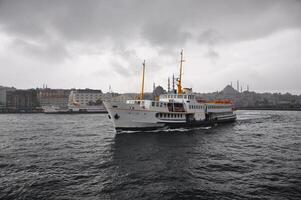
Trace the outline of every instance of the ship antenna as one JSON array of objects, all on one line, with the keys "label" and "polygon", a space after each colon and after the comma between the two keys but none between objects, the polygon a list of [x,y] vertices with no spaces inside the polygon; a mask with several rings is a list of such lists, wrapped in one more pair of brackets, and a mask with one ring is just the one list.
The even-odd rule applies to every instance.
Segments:
[{"label": "ship antenna", "polygon": [[144,98],[144,83],[145,69],[145,59],[143,63],[142,62],[143,67],[142,76],[142,83],[141,90],[140,99],[143,100]]},{"label": "ship antenna", "polygon": [[180,66],[180,70],[179,79],[177,80],[178,82],[177,86],[178,88],[178,94],[180,94],[181,96],[182,92],[182,74],[183,62],[185,62],[185,60],[183,60],[183,50],[182,48],[181,55]]}]

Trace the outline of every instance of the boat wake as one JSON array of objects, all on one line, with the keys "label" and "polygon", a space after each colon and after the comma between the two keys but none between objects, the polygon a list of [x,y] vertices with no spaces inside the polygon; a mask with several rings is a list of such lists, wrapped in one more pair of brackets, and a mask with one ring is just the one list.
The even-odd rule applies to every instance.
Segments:
[{"label": "boat wake", "polygon": [[117,134],[136,133],[165,133],[163,132],[167,133],[180,132],[185,132],[199,130],[207,130],[213,128],[210,126],[206,126],[208,127],[201,127],[185,128],[171,128],[165,127],[160,129],[144,131],[134,130],[129,131],[131,130],[118,131]]}]

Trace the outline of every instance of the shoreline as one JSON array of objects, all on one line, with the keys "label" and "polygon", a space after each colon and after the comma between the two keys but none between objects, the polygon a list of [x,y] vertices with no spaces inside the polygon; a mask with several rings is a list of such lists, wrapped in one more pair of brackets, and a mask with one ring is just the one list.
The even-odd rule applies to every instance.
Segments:
[{"label": "shoreline", "polygon": [[[98,112],[70,112],[52,113],[46,113],[42,111],[31,111],[21,112],[15,111],[17,112],[0,112],[0,116],[2,114],[43,114],[52,115],[63,114],[67,115],[80,114],[106,114],[109,113],[104,111]],[[240,110],[262,110],[279,111],[301,111],[301,108],[253,108],[247,107],[249,108],[235,108],[235,111]]]}]

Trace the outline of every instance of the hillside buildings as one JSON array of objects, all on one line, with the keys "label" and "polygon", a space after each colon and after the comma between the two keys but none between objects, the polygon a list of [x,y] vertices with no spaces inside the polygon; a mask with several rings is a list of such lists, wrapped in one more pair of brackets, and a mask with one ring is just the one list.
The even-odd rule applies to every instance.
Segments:
[{"label": "hillside buildings", "polygon": [[[135,93],[128,93],[119,95],[118,93],[109,93],[103,94],[101,90],[85,89],[72,89],[68,90],[64,89],[58,89],[42,88],[23,90],[17,89],[13,87],[8,87],[0,86],[0,113],[11,112],[42,112],[42,108],[47,107],[52,107],[64,109],[68,112],[70,111],[89,112],[103,112],[105,108],[102,103],[103,100],[125,101],[131,99],[135,99],[139,98],[139,94]],[[293,95],[288,93],[284,94],[276,93],[258,93],[246,90],[245,91],[234,89],[232,85],[228,85],[221,91],[209,93],[193,93],[198,97],[206,101],[227,99],[233,101],[235,108],[240,109],[274,109],[301,110],[301,95]],[[154,87],[153,93],[145,93],[145,99],[154,99],[161,94],[167,93],[162,86]]]}]

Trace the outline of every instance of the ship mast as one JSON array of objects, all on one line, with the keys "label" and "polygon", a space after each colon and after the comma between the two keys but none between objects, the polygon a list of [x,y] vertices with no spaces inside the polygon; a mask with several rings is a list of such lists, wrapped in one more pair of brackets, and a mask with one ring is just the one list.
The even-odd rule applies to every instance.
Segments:
[{"label": "ship mast", "polygon": [[183,62],[185,62],[185,60],[183,60],[183,51],[182,49],[181,54],[180,67],[180,71],[179,78],[176,80],[178,81],[177,88],[178,90],[177,92],[180,96],[182,93],[182,74]]},{"label": "ship mast", "polygon": [[143,67],[142,76],[142,83],[141,90],[140,99],[143,100],[144,98],[144,83],[145,69],[145,59],[143,63],[142,62]]}]

